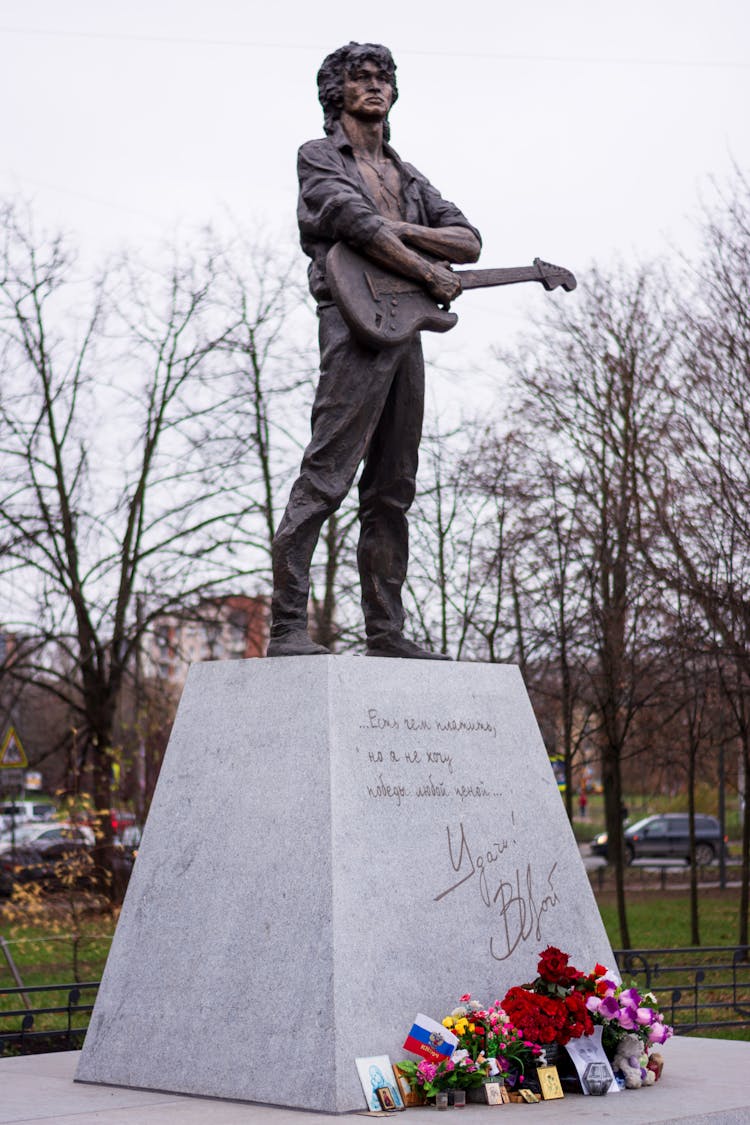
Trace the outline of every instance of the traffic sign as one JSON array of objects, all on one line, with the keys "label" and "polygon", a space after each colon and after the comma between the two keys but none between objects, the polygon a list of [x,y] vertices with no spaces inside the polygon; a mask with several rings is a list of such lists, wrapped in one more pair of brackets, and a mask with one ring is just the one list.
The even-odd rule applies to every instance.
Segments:
[{"label": "traffic sign", "polygon": [[0,748],[0,769],[7,769],[14,770],[23,769],[28,766],[28,761],[19,737],[14,728],[10,726],[6,733]]},{"label": "traffic sign", "polygon": [[22,789],[24,782],[24,771],[19,769],[10,769],[6,767],[0,773],[0,788],[6,789],[15,788]]}]

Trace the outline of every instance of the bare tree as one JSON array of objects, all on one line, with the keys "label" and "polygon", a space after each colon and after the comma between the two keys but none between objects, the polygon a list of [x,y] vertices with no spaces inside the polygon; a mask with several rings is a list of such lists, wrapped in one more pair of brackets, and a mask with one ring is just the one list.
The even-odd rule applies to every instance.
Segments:
[{"label": "bare tree", "polygon": [[[220,285],[226,280],[226,257],[209,237],[191,253],[174,253],[156,269],[126,260],[109,277],[93,282],[82,276],[63,240],[35,235],[29,216],[10,204],[3,209],[4,242],[0,254],[0,362],[3,380],[0,515],[7,543],[0,565],[0,590],[7,618],[41,642],[13,672],[41,682],[79,715],[77,746],[83,762],[90,764],[97,809],[109,808],[113,731],[118,701],[144,632],[160,615],[185,608],[208,594],[254,577],[267,588],[267,548],[272,525],[272,477],[262,381],[289,312],[289,279],[283,272],[261,292],[247,284],[244,303],[228,311]],[[237,418],[248,402],[253,425],[238,448]],[[237,395],[238,355],[244,355],[250,394]],[[262,529],[256,536],[248,526],[258,512]],[[144,612],[134,613],[136,591],[143,597]]]},{"label": "bare tree", "polygon": [[615,866],[619,923],[623,945],[629,945],[623,874],[623,800],[621,764],[632,733],[634,717],[649,698],[649,630],[655,593],[639,559],[636,538],[636,456],[642,445],[651,449],[659,445],[665,420],[659,373],[670,352],[671,340],[661,301],[662,282],[651,269],[643,269],[632,275],[624,270],[610,276],[594,268],[587,277],[579,302],[562,307],[533,344],[534,355],[525,354],[513,363],[522,401],[521,418],[538,446],[542,442],[562,488],[576,494],[577,540],[580,576],[588,595],[587,620],[591,646],[586,663],[599,732],[610,857]]},{"label": "bare tree", "polygon": [[565,802],[569,820],[573,815],[573,768],[580,751],[592,738],[593,705],[589,685],[589,656],[591,649],[590,606],[586,576],[588,563],[580,527],[583,479],[572,470],[561,476],[558,465],[545,452],[527,450],[523,488],[523,519],[526,530],[519,562],[523,567],[525,597],[519,612],[526,620],[527,647],[534,655],[527,669],[527,680],[538,710],[545,713],[553,708],[554,749],[563,759],[565,776]]},{"label": "bare tree", "polygon": [[[683,286],[686,294],[673,324],[681,362],[670,387],[675,405],[669,443],[658,457],[644,453],[641,474],[646,517],[657,523],[663,538],[663,549],[654,544],[648,556],[660,578],[699,606],[716,649],[726,700],[730,707],[747,793],[750,780],[750,460],[750,401],[748,394],[750,354],[750,183],[738,173],[728,191],[704,213],[702,258],[691,268]],[[742,845],[742,885],[739,941],[747,944],[750,901],[750,818],[745,816]]]},{"label": "bare tree", "polygon": [[510,439],[497,434],[484,420],[464,419],[460,426],[443,433],[437,425],[424,437],[420,468],[420,489],[411,517],[411,557],[408,585],[410,610],[423,641],[444,651],[452,651],[457,658],[483,659],[491,662],[512,659],[522,647],[522,638],[517,634],[512,582],[517,530],[516,509],[512,495],[513,461]]}]

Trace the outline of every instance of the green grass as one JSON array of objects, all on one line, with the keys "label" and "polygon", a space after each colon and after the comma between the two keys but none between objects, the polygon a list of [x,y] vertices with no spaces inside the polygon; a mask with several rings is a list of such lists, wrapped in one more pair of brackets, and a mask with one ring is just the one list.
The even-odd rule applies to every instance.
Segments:
[{"label": "green grass", "polygon": [[[111,915],[92,911],[79,919],[77,933],[71,932],[71,920],[64,908],[50,896],[49,907],[32,923],[14,922],[11,910],[0,907],[0,930],[24,986],[63,984],[100,980],[108,953],[115,922]],[[66,1005],[68,992],[27,993],[30,1007],[53,1007]],[[50,1013],[35,1016],[33,1031],[60,1030],[67,1026],[67,1015]],[[4,953],[0,950],[0,988],[18,987]],[[0,1013],[24,1009],[23,996],[16,994],[0,997]],[[20,1030],[21,1017],[0,1018],[0,1032]],[[86,1026],[87,1014],[74,1017],[74,1026]],[[80,1002],[86,1004],[93,1002],[94,993],[83,992]]]},{"label": "green grass", "polygon": [[[637,949],[679,949],[691,946],[688,895],[673,893],[664,895],[651,892],[630,893],[626,896],[631,948]],[[739,896],[736,890],[722,892],[702,890],[699,901],[699,919],[701,946],[732,946],[738,942],[739,912]],[[701,1020],[728,1020],[742,1017],[729,1009],[711,1008],[710,1003],[726,1002],[732,999],[732,970],[730,966],[720,970],[704,969],[705,977],[700,986],[700,1002],[708,1007],[701,1012]],[[694,974],[682,974],[674,977],[663,975],[652,984],[660,1001],[666,1010],[673,987],[681,987],[683,994],[681,1003],[689,1004],[696,995],[689,986],[694,980]],[[621,944],[616,908],[612,895],[608,893],[598,897],[599,909],[612,946],[618,949]],[[737,1000],[746,1011],[750,1006],[750,965],[737,967],[736,974]],[[740,1028],[701,1029],[694,1034],[705,1037],[750,1040],[750,1026]],[[696,954],[689,957],[691,964],[718,963],[714,954]],[[651,959],[664,968],[671,962],[665,954]],[[674,1017],[677,1023],[688,1020],[690,1015],[680,1013]],[[676,954],[672,964],[685,963],[688,959]]]},{"label": "green grass", "polygon": [[[650,894],[636,894],[631,892],[626,898],[631,944],[633,948],[674,948],[690,946],[690,907],[688,895],[671,893],[667,896]],[[732,945],[738,941],[739,905],[737,892],[717,892],[701,891],[699,905],[699,917],[701,945]],[[599,908],[612,945],[616,948],[621,945],[615,905],[611,895],[598,897]]]}]

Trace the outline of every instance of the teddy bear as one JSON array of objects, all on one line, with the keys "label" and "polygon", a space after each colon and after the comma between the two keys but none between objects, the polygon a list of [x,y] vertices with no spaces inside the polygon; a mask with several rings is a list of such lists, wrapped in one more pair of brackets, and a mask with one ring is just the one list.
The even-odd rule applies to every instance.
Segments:
[{"label": "teddy bear", "polygon": [[619,1040],[612,1064],[613,1070],[624,1077],[626,1089],[634,1089],[654,1084],[656,1077],[653,1071],[647,1068],[648,1056],[638,1035],[631,1033],[627,1033]]}]

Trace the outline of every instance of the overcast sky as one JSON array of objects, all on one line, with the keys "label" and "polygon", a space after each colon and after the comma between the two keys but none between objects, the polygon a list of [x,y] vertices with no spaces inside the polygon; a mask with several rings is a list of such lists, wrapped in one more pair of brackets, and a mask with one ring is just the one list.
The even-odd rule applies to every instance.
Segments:
[{"label": "overcast sky", "polygon": [[[240,0],[131,0],[126,6],[97,0],[0,0],[2,137],[0,191],[32,198],[41,220],[67,228],[92,253],[171,236],[230,214],[293,236],[296,192],[295,157],[299,143],[323,133],[314,77],[324,54],[349,40],[385,42],[397,58],[400,98],[391,115],[393,145],[463,209],[484,235],[483,266],[521,265],[538,255],[582,274],[590,262],[659,255],[671,247],[690,249],[699,196],[709,194],[710,177],[726,181],[733,163],[750,168],[750,4],[745,0],[634,0],[626,4],[586,0],[506,0],[355,5],[349,0],[253,2]],[[547,300],[573,298],[529,287],[463,295],[460,326],[438,342],[447,355],[480,354],[516,330],[524,310],[539,311]]]}]

